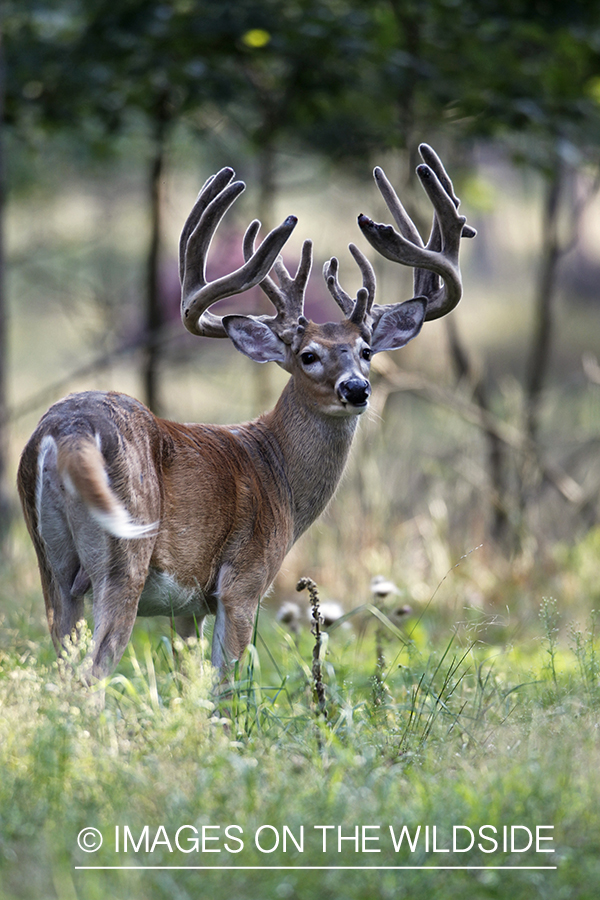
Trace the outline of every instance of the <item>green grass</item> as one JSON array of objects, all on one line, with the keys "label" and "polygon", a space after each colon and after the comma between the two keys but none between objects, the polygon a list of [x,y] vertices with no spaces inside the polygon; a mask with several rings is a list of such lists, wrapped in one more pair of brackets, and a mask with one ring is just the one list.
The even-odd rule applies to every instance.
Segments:
[{"label": "green grass", "polygon": [[[79,683],[68,660],[57,660],[32,623],[4,631],[0,654],[0,899],[193,898],[200,896],[247,898],[408,898],[593,898],[600,878],[600,791],[597,778],[600,707],[600,652],[594,615],[584,627],[566,628],[553,601],[544,600],[533,641],[509,649],[473,641],[469,627],[447,630],[443,640],[430,641],[428,616],[422,618],[419,642],[409,637],[415,621],[400,631],[384,627],[382,684],[376,689],[375,621],[368,625],[361,641],[352,628],[334,628],[325,642],[322,671],[326,687],[326,716],[318,716],[313,704],[311,677],[312,637],[306,628],[296,642],[263,610],[252,647],[239,665],[232,694],[218,702],[202,646],[173,653],[169,638],[153,625],[139,628],[107,690],[106,708],[99,712],[93,695]],[[550,826],[552,854],[522,849],[536,826]],[[229,870],[144,869],[85,871],[76,867],[87,866],[232,866]],[[76,838],[87,827],[98,828],[105,840],[98,853],[84,853]],[[467,852],[452,852],[453,826],[467,826],[456,831],[459,848],[475,833],[475,845]],[[386,866],[479,866],[451,871],[382,868]],[[416,846],[393,849],[404,825]],[[513,869],[492,867],[550,865],[557,869]],[[510,847],[511,826],[518,826],[514,851]],[[358,870],[309,868],[358,865]],[[118,825],[120,853],[114,850]],[[505,826],[510,844],[503,848]]]}]

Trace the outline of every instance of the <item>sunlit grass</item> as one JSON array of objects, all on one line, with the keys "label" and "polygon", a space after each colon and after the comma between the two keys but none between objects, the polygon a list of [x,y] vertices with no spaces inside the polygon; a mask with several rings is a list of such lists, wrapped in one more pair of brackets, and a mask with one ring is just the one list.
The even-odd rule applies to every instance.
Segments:
[{"label": "sunlit grass", "polygon": [[[217,895],[347,897],[378,896],[424,898],[436,890],[441,896],[506,897],[592,897],[598,875],[596,839],[600,825],[600,798],[594,773],[599,763],[597,734],[600,717],[600,652],[595,615],[580,626],[566,622],[557,602],[539,601],[537,623],[523,644],[507,647],[483,642],[465,626],[431,629],[428,614],[399,628],[367,609],[365,623],[352,616],[326,635],[321,657],[326,706],[319,716],[313,700],[311,662],[314,639],[306,623],[297,636],[289,634],[262,609],[252,644],[240,662],[230,691],[216,690],[205,639],[188,648],[172,643],[169,628],[141,622],[116,673],[107,682],[104,710],[77,676],[77,647],[58,661],[34,621],[14,620],[0,644],[0,880],[2,899],[107,896],[196,897],[199,872],[181,870],[88,872],[74,868],[83,865],[233,866],[231,870],[202,874],[203,879],[218,879]],[[498,828],[552,826],[554,854],[515,851],[434,853],[424,847],[425,826],[435,826],[439,849],[452,849],[453,826]],[[312,870],[308,866],[442,865],[485,867],[451,872]],[[86,826],[100,829],[105,841],[99,853],[87,854],[78,848],[77,837]],[[423,829],[412,853],[406,842],[395,852],[389,826],[397,838],[404,825],[412,838]],[[174,841],[180,827],[182,840],[205,831],[205,851]],[[356,826],[377,841],[357,850],[352,840]],[[551,865],[557,870],[494,869],[490,866]],[[256,845],[253,837],[262,826],[262,847],[271,849],[276,831],[281,844],[270,853]],[[290,837],[283,852],[283,825],[304,846],[300,853]],[[122,847],[125,825],[139,849]],[[322,844],[324,825],[332,825],[325,853]],[[378,626],[385,634],[378,652],[374,635]],[[115,827],[120,826],[121,851],[115,852]],[[380,671],[382,690],[374,691],[376,672]],[[7,569],[3,590],[12,583]]]}]

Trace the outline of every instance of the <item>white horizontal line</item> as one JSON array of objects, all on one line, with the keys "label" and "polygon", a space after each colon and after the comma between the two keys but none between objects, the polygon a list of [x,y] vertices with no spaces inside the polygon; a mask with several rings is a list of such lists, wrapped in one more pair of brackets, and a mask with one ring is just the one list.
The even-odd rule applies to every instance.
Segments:
[{"label": "white horizontal line", "polygon": [[344,870],[367,870],[371,871],[378,870],[471,870],[556,870],[558,866],[428,866],[289,866],[218,866],[214,865],[208,866],[166,866],[75,866],[75,870],[200,870],[205,871],[216,870],[220,871],[227,870]]}]

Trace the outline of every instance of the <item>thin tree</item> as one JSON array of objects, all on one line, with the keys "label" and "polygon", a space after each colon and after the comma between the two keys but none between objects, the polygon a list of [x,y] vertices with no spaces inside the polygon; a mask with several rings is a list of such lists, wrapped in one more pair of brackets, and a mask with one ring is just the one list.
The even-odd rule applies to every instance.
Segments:
[{"label": "thin tree", "polygon": [[8,353],[7,318],[7,310],[4,275],[3,211],[4,207],[4,157],[3,124],[4,74],[4,59],[2,34],[0,30],[0,554],[3,548],[5,539],[10,525],[12,508],[6,483],[6,478],[8,447],[7,389]]}]

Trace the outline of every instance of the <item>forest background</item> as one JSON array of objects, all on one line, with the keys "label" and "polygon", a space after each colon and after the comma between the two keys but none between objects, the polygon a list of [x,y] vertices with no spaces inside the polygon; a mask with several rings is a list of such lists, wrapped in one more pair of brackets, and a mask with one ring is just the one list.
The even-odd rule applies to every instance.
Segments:
[{"label": "forest background", "polygon": [[[264,606],[263,680],[256,694],[259,645],[255,645],[233,738],[199,725],[200,743],[211,744],[213,777],[231,774],[231,753],[251,770],[257,741],[289,751],[290,736],[312,713],[298,711],[287,665],[293,666],[300,697],[311,677],[292,653],[311,656],[307,624],[294,651],[274,619],[302,574],[316,579],[324,599],[336,599],[350,618],[331,635],[327,723],[304,744],[296,737],[296,775],[273,764],[273,781],[283,796],[314,765],[324,785],[346,768],[366,791],[360,762],[380,753],[400,771],[408,812],[419,822],[418,782],[440,821],[469,780],[490,779],[480,729],[497,728],[516,684],[532,683],[511,748],[521,744],[514,790],[495,784],[515,810],[535,781],[537,806],[562,829],[562,869],[554,882],[511,882],[514,896],[594,896],[593,795],[577,819],[572,798],[585,793],[583,774],[596,766],[599,683],[594,619],[598,598],[600,444],[600,3],[550,0],[170,0],[4,0],[1,19],[0,254],[0,676],[7,724],[4,799],[22,798],[19,815],[0,814],[2,897],[104,895],[108,883],[84,884],[72,872],[72,845],[83,807],[108,820],[126,805],[123,753],[147,797],[156,763],[171,801],[178,795],[168,776],[173,752],[191,766],[187,745],[170,745],[174,700],[207,710],[209,691],[182,687],[170,647],[168,624],[142,623],[101,722],[70,725],[83,699],[64,701],[46,628],[35,561],[18,507],[14,479],[20,451],[44,409],[69,390],[124,389],[164,416],[183,421],[240,422],[270,407],[284,382],[284,373],[246,361],[228,344],[187,336],[179,320],[177,237],[199,187],[219,167],[230,164],[249,187],[222,227],[210,255],[215,274],[233,264],[246,223],[257,216],[267,230],[291,212],[301,219],[285,255],[292,266],[304,238],[314,239],[316,260],[308,294],[308,313],[321,322],[333,316],[320,268],[331,255],[339,256],[348,290],[358,280],[346,244],[359,240],[357,214],[389,220],[370,173],[381,164],[425,236],[431,213],[414,173],[421,140],[433,145],[443,159],[477,237],[462,246],[464,297],[454,314],[429,326],[408,349],[374,361],[372,413],[361,428],[345,479],[328,513],[295,547]],[[371,618],[405,648],[399,680],[379,695],[381,636]],[[411,273],[375,258],[380,303],[412,296]],[[272,881],[276,896],[337,895],[339,882]],[[580,765],[558,801],[566,759],[556,751],[539,784],[531,774],[544,740]],[[397,607],[372,613],[371,579],[380,574],[398,585]],[[108,740],[116,762],[103,757],[101,778],[115,790],[110,810],[90,799],[99,787],[89,772]],[[469,759],[446,794],[433,789],[441,764],[459,756]],[[140,895],[173,896],[174,882],[140,882]],[[67,809],[66,785],[89,764],[86,783]],[[476,883],[477,896],[503,896],[507,881]],[[500,658],[498,683],[481,675],[489,653]],[[283,682],[293,701],[289,718],[276,710]],[[468,799],[475,819],[491,814],[479,794]],[[356,708],[345,689],[364,674]],[[237,302],[250,312],[263,302],[255,292]],[[433,884],[413,881],[405,888],[414,898]],[[297,785],[299,822],[310,802]],[[454,640],[462,648],[455,666],[445,652]],[[33,831],[42,835],[36,852],[23,849]],[[387,795],[380,781],[373,795],[381,812]],[[359,739],[350,727],[351,717],[365,717]],[[180,896],[193,894],[192,882],[177,882]],[[66,836],[57,841],[53,821],[63,822]],[[456,895],[464,896],[470,882],[456,880]],[[253,883],[231,882],[241,897]],[[402,897],[391,880],[380,891]],[[152,660],[165,644],[163,670]],[[153,760],[150,745],[171,748]],[[389,667],[397,651],[384,644]],[[115,897],[126,882],[109,882]],[[121,696],[137,697],[130,711]],[[579,836],[567,848],[569,827]]]}]

